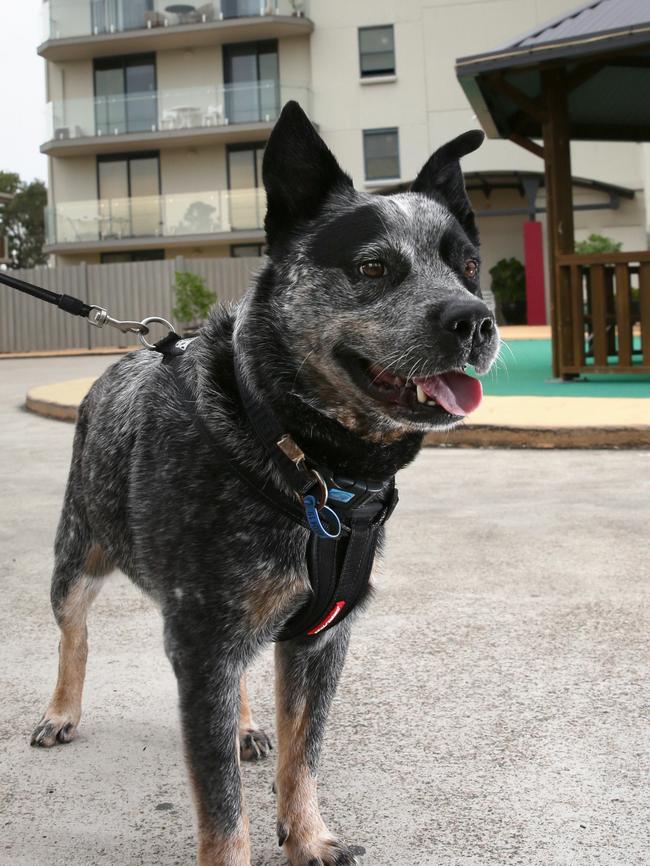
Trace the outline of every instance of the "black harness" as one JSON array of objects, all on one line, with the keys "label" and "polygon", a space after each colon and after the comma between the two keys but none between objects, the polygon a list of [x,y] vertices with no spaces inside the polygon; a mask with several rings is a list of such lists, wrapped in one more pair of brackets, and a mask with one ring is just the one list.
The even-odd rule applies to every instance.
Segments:
[{"label": "black harness", "polygon": [[[196,400],[173,360],[183,355],[192,339],[182,339],[164,319],[151,317],[140,322],[112,319],[105,309],[70,296],[51,291],[0,272],[0,282],[53,305],[70,314],[86,318],[97,327],[109,325],[125,333],[137,333],[145,346],[160,353],[173,372],[179,393],[201,435],[210,446],[250,488],[276,510],[310,531],[307,549],[307,560],[312,596],[283,627],[276,640],[289,640],[297,637],[310,638],[322,633],[348,616],[366,593],[381,528],[391,515],[399,499],[393,476],[387,481],[362,481],[339,476],[326,467],[312,464],[290,435],[286,433],[271,410],[258,399],[248,386],[238,351],[234,356],[236,382],[243,406],[256,436],[295,497],[291,498],[275,487],[270,489],[239,463],[217,440],[197,410]],[[144,338],[152,321],[169,326],[169,334],[157,343],[149,343]]]},{"label": "black harness", "polygon": [[284,641],[299,637],[310,638],[322,633],[348,616],[366,593],[381,527],[391,515],[399,499],[393,476],[387,481],[362,481],[339,476],[326,467],[312,464],[291,436],[286,433],[270,408],[259,400],[248,386],[238,350],[234,354],[234,365],[237,388],[245,411],[255,435],[289,488],[295,493],[295,500],[276,488],[269,489],[236,461],[216,440],[196,408],[196,401],[174,360],[184,353],[191,340],[182,340],[177,334],[170,334],[154,345],[173,371],[177,387],[185,404],[190,408],[193,421],[204,439],[251,489],[284,515],[310,530],[307,548],[307,564],[312,593],[310,598],[283,627],[276,640]]}]

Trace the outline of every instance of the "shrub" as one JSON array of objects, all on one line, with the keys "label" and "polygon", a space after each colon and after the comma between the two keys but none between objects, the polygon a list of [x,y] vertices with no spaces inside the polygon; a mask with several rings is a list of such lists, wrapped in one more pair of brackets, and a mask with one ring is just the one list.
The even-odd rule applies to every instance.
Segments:
[{"label": "shrub", "polygon": [[502,303],[511,303],[524,302],[526,298],[525,275],[524,265],[515,257],[500,259],[489,271],[492,281],[491,287],[495,298]]},{"label": "shrub", "polygon": [[584,254],[616,252],[620,251],[622,244],[613,240],[614,239],[592,232],[586,240],[579,242],[575,244],[575,252],[578,254]]},{"label": "shrub", "polygon": [[216,294],[206,286],[203,278],[191,272],[176,270],[174,288],[176,302],[172,312],[177,320],[187,325],[198,324],[207,318],[210,309],[216,301]]}]

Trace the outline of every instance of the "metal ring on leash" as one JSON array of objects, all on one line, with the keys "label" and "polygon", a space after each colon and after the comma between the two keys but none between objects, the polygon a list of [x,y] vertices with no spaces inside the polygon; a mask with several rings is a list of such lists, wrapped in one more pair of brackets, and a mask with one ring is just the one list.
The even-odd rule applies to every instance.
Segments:
[{"label": "metal ring on leash", "polygon": [[170,332],[174,331],[173,325],[166,320],[160,317],[152,316],[153,317],[148,317],[142,320],[141,325],[147,328],[147,331],[138,333],[138,337],[142,345],[150,349],[155,349],[155,345],[146,340],[145,333],[148,333],[148,326],[151,323],[159,323],[166,326]]}]

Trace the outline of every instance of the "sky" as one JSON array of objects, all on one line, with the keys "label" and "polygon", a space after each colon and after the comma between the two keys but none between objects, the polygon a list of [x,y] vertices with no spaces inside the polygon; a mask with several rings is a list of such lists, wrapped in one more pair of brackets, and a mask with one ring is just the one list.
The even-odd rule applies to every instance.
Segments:
[{"label": "sky", "polygon": [[43,25],[42,11],[44,4],[41,0],[0,0],[0,19],[2,30],[2,50],[0,54],[0,94],[2,110],[2,124],[0,134],[0,170],[18,172],[24,180],[30,181],[36,178],[47,180],[47,158],[39,152],[39,147],[46,139],[45,82],[45,61],[36,54],[37,45],[42,41]]}]

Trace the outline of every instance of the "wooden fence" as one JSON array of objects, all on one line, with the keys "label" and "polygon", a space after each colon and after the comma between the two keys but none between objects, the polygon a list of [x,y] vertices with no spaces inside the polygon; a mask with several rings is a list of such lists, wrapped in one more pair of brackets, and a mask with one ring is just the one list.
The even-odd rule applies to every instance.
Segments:
[{"label": "wooden fence", "polygon": [[650,251],[578,255],[580,254],[562,254],[557,257],[558,277],[557,312],[560,376],[569,377],[590,372],[605,373],[650,373]]},{"label": "wooden fence", "polygon": [[[54,291],[74,296],[107,309],[114,318],[136,320],[155,314],[172,321],[174,271],[190,271],[204,278],[207,286],[216,293],[219,302],[239,301],[250,283],[252,274],[260,268],[264,260],[260,258],[237,258],[203,259],[178,257],[171,260],[48,268],[44,267],[10,272],[15,276]],[[86,320],[63,313],[55,307],[0,284],[0,353],[112,347],[123,347],[136,344],[134,335],[124,335],[112,327],[100,329],[90,326]]]}]

